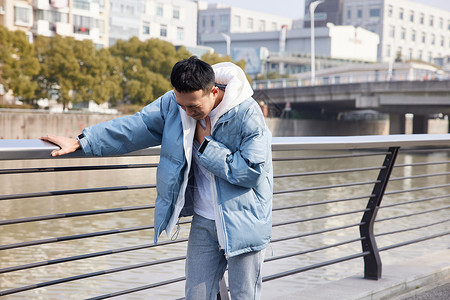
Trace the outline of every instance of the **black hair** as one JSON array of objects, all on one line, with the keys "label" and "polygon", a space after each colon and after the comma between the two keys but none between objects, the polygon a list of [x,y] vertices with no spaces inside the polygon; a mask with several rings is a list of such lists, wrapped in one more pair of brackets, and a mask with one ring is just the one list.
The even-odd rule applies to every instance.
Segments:
[{"label": "black hair", "polygon": [[207,92],[214,86],[215,78],[214,71],[210,65],[194,56],[180,61],[175,64],[172,70],[171,75],[171,83],[175,90],[181,93],[187,93],[194,92],[200,90]]}]

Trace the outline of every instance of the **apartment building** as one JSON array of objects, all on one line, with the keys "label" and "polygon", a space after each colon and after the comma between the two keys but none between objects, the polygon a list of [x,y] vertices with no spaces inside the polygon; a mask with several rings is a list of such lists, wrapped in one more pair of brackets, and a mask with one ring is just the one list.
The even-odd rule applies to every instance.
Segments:
[{"label": "apartment building", "polygon": [[[344,0],[342,12],[342,21],[344,25],[349,25],[360,26],[378,34],[380,37],[380,43],[378,49],[378,57],[379,61],[391,61],[400,55],[402,59],[422,60],[428,62],[434,62],[439,59],[450,55],[450,11],[443,10],[411,1],[403,0]],[[320,5],[327,5],[326,2]]]},{"label": "apartment building", "polygon": [[170,42],[175,45],[180,45],[192,47],[197,45],[197,5],[194,1],[184,0],[111,0],[110,19],[110,45],[114,44],[119,39],[126,40],[134,36],[138,37],[141,40],[146,40],[152,38],[158,38]]},{"label": "apartment building", "polygon": [[200,41],[203,34],[220,33],[249,33],[258,32],[277,31],[281,30],[282,26],[287,26],[288,30],[292,27],[293,21],[292,19],[275,15],[234,7],[232,7],[218,3],[213,4],[200,1],[198,1],[198,33]]},{"label": "apartment building", "polygon": [[72,36],[79,40],[90,39],[99,47],[108,47],[108,14],[109,0],[35,0],[0,0],[0,24],[11,30],[20,30],[25,31],[31,43],[34,35],[53,36],[57,34],[64,36]]}]

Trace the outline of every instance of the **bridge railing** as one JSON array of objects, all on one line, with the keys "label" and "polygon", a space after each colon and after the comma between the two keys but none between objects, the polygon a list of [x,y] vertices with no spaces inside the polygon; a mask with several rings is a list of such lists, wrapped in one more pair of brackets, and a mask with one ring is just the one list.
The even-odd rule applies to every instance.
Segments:
[{"label": "bridge railing", "polygon": [[[0,296],[8,295],[19,298],[102,299],[135,293],[170,299],[183,297],[185,251],[190,221],[189,217],[180,221],[177,235],[164,239],[157,245],[152,243],[154,198],[156,193],[154,172],[157,167],[159,148],[151,148],[119,158],[80,158],[50,159],[49,153],[56,147],[38,140],[0,140],[0,175],[3,191],[0,197],[1,216],[0,223]],[[315,277],[331,277],[325,270],[332,266],[342,266],[341,273],[358,272],[354,266],[346,267],[348,263],[364,260],[363,277],[376,280],[382,276],[381,252],[421,242],[446,238],[450,234],[448,170],[450,145],[449,135],[392,135],[385,136],[273,138],[274,183],[273,236],[271,244],[266,252],[264,282],[264,291],[299,288],[305,279],[299,275],[316,270]],[[221,299],[227,298],[226,289],[222,285]],[[418,162],[411,160],[411,156],[420,158]],[[416,196],[421,190],[427,196]],[[425,209],[423,203],[433,203]],[[68,212],[68,207],[76,209]]]},{"label": "bridge railing", "polygon": [[[374,72],[363,74],[349,74],[316,76],[315,85],[323,85],[346,84],[369,82],[405,81],[441,80],[449,80],[448,76],[435,77],[436,75],[429,74],[422,72],[396,71],[393,75],[389,75],[387,72],[378,74],[372,73]],[[304,87],[311,86],[311,78],[282,78],[278,79],[255,80],[251,83],[254,90],[258,90],[278,88],[285,88]]]}]

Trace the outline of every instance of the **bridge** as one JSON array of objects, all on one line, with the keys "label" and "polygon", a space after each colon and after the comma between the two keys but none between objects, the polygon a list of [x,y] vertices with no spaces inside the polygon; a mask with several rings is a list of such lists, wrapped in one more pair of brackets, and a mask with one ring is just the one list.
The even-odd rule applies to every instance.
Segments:
[{"label": "bridge", "polygon": [[368,82],[307,86],[301,85],[300,81],[289,79],[274,81],[264,81],[254,82],[253,87],[255,91],[255,99],[268,100],[269,104],[277,105],[282,107],[289,102],[293,109],[319,111],[334,115],[343,112],[355,110],[374,110],[390,115],[391,125],[391,133],[405,133],[405,113],[414,113],[414,133],[426,133],[427,127],[426,123],[429,115],[441,113],[445,115],[450,114],[450,80],[397,81],[375,82]]}]

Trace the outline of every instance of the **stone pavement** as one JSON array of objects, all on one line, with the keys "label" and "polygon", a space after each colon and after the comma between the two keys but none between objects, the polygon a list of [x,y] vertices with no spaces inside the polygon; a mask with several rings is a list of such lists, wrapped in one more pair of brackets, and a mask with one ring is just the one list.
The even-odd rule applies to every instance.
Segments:
[{"label": "stone pavement", "polygon": [[383,266],[382,277],[380,280],[367,280],[363,278],[363,274],[357,275],[310,288],[300,290],[287,295],[280,295],[279,300],[293,299],[298,300],[407,300],[450,300],[450,248],[427,255],[396,265]]}]

